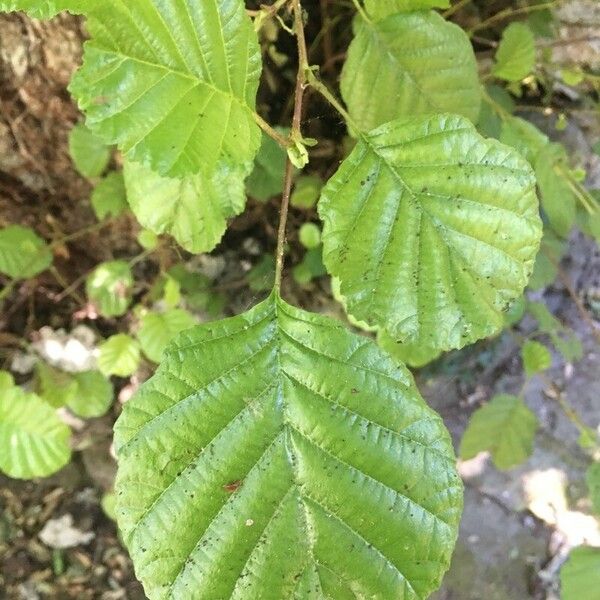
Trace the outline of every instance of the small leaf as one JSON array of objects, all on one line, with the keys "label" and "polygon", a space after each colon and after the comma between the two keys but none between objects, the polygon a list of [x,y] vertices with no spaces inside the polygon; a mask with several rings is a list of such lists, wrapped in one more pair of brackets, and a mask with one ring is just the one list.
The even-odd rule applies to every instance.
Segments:
[{"label": "small leaf", "polygon": [[584,354],[583,346],[576,333],[570,329],[564,328],[563,332],[559,333],[550,333],[552,342],[555,347],[561,354],[565,361],[573,363],[582,359]]},{"label": "small leaf", "polygon": [[136,238],[141,247],[147,250],[152,250],[156,249],[159,243],[159,239],[157,235],[153,232],[147,229],[142,229],[138,234]]},{"label": "small leaf", "polygon": [[111,155],[111,150],[103,141],[93,133],[82,123],[76,125],[71,131],[69,137],[69,149],[71,157],[78,171],[85,177],[94,178],[101,175],[108,165]]},{"label": "small leaf", "polygon": [[301,226],[299,233],[299,238],[300,242],[305,248],[310,249],[318,247],[321,243],[321,230],[316,224],[312,223],[306,223]]},{"label": "small leaf", "polygon": [[0,391],[7,390],[13,387],[15,383],[12,375],[9,371],[0,370]]},{"label": "small leaf", "polygon": [[379,20],[396,13],[405,12],[435,8],[450,8],[450,0],[365,0],[365,8],[370,17],[376,20]]},{"label": "small leaf", "polygon": [[559,144],[551,144],[540,152],[535,163],[535,170],[541,197],[542,207],[553,229],[559,236],[567,237],[573,226],[576,216],[577,201],[564,175],[561,171],[565,169],[567,160],[565,149]]},{"label": "small leaf", "polygon": [[126,162],[124,169],[127,198],[131,209],[142,226],[157,234],[167,233],[173,236],[182,247],[192,253],[210,252],[220,242],[227,225],[227,219],[242,212],[246,201],[244,179],[250,168],[250,164],[233,167],[226,163],[220,163],[213,173],[200,172],[180,178],[163,177],[138,163]]},{"label": "small leaf", "polygon": [[586,480],[590,495],[594,511],[598,514],[600,514],[600,462],[593,462],[588,468],[586,472]]},{"label": "small leaf", "polygon": [[528,302],[527,309],[537,321],[540,329],[543,333],[551,334],[562,330],[563,327],[559,320],[549,311],[545,304],[538,302]]},{"label": "small leaf", "polygon": [[507,26],[503,33],[495,58],[495,64],[492,71],[495,76],[510,82],[514,82],[522,80],[532,72],[535,65],[535,41],[533,33],[529,27],[525,24],[520,22],[513,22]]},{"label": "small leaf", "polygon": [[356,35],[349,48],[341,79],[341,91],[352,118],[361,130],[367,131],[395,119],[448,112],[461,114],[475,122],[479,115],[481,96],[476,62],[470,42],[464,31],[456,25],[445,21],[439,14],[432,12],[413,12],[393,15],[376,23],[358,22]]},{"label": "small leaf", "polygon": [[484,140],[469,121],[457,116],[442,115],[423,119],[398,120],[362,136],[354,150],[324,188],[318,211],[324,223],[323,239],[325,264],[330,274],[341,279],[341,294],[346,297],[348,311],[357,319],[386,330],[398,342],[421,344],[431,349],[448,350],[494,334],[504,327],[504,313],[512,301],[521,295],[532,269],[542,232],[533,174],[529,165],[517,152],[492,140]]},{"label": "small leaf", "polygon": [[77,392],[77,383],[70,374],[55,368],[43,362],[38,362],[36,366],[36,374],[38,383],[37,388],[38,394],[49,404],[54,408],[58,408],[64,406],[70,402]]},{"label": "small leaf", "polygon": [[109,519],[116,521],[116,498],[115,494],[111,492],[107,492],[102,496],[101,503],[102,510]]},{"label": "small leaf", "polygon": [[141,320],[141,326],[137,334],[142,349],[146,356],[151,360],[158,363],[161,359],[164,350],[171,341],[178,333],[195,325],[196,321],[193,315],[182,309],[173,309],[163,313],[150,312],[143,316]]},{"label": "small leaf", "polygon": [[113,387],[109,380],[101,373],[97,371],[86,371],[73,374],[73,378],[77,385],[76,392],[71,398],[68,403],[68,407],[78,416],[82,418],[95,418],[100,417],[107,413],[114,399],[114,392]]},{"label": "small leaf", "polygon": [[254,120],[254,106],[261,70],[261,55],[257,36],[242,0],[171,0],[164,2],[141,0],[104,0],[88,3],[86,28],[91,38],[85,45],[83,64],[72,80],[69,88],[86,116],[86,124],[109,144],[117,144],[128,160],[145,165],[162,176],[175,177],[193,176],[201,169],[211,174],[222,161],[232,165],[251,165],[261,141],[261,132]]},{"label": "small leaf", "polygon": [[13,225],[0,230],[0,272],[14,279],[22,279],[33,277],[47,269],[52,264],[53,256],[49,246],[31,229],[17,225]]},{"label": "small leaf", "polygon": [[70,445],[70,429],[57,418],[55,410],[34,394],[26,394],[20,387],[13,387],[0,393],[0,470],[12,478],[25,479],[50,476],[69,462],[71,454]]},{"label": "small leaf", "polygon": [[128,377],[136,371],[140,362],[140,347],[137,341],[130,336],[125,334],[117,334],[112,336],[99,347],[98,365],[101,372],[106,376],[113,375],[121,377]]},{"label": "small leaf", "polygon": [[127,202],[124,181],[122,172],[111,172],[107,176],[100,180],[94,189],[91,196],[91,204],[98,219],[102,220],[109,216],[116,217],[123,213],[127,208]]},{"label": "small leaf", "polygon": [[425,598],[437,587],[448,565],[458,529],[462,492],[454,461],[451,440],[440,419],[422,400],[409,373],[367,339],[350,333],[339,321],[295,309],[275,295],[238,317],[198,326],[179,335],[166,352],[157,373],[125,406],[114,431],[119,467],[116,485],[118,525],[149,599],[202,597],[207,598],[352,598],[358,589],[361,597],[415,600]]},{"label": "small leaf", "polygon": [[560,262],[567,249],[567,244],[565,240],[558,237],[552,229],[548,228],[544,230],[540,251],[537,255],[532,275],[528,284],[528,288],[532,290],[541,290],[554,282],[558,274],[557,266]]},{"label": "small leaf", "polygon": [[[249,195],[253,198],[259,201],[264,202],[273,197],[281,194],[283,190],[283,184],[284,174],[287,156],[285,150],[281,148],[277,142],[265,134],[262,135],[262,143],[255,160],[254,169],[246,181],[246,188]],[[287,135],[287,130],[279,130],[280,133]]]},{"label": "small leaf", "polygon": [[292,206],[296,208],[308,210],[314,207],[317,202],[323,186],[323,182],[320,177],[312,175],[305,175],[297,178],[294,189],[292,193],[290,201]]},{"label": "small leaf", "polygon": [[531,340],[527,340],[523,345],[521,349],[521,355],[525,372],[527,377],[530,377],[535,374],[546,370],[552,366],[552,356],[548,348],[539,342]]},{"label": "small leaf", "polygon": [[86,290],[89,298],[98,308],[101,314],[107,317],[124,315],[131,300],[131,291],[133,284],[133,276],[128,263],[120,260],[116,260],[99,264],[89,276],[86,282]]},{"label": "small leaf", "polygon": [[585,546],[580,546],[571,550],[568,560],[562,567],[560,572],[561,588],[561,600],[593,600],[598,597],[598,592],[600,589],[600,548]]},{"label": "small leaf", "polygon": [[483,451],[489,451],[496,467],[503,470],[512,468],[524,462],[531,454],[535,435],[538,425],[537,417],[518,397],[504,394],[495,397],[488,403],[474,412],[461,441],[460,456],[464,459],[470,459]]}]

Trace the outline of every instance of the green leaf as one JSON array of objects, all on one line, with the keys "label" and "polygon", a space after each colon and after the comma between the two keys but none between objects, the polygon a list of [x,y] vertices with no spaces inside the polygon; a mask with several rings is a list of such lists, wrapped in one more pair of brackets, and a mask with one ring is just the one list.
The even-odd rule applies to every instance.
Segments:
[{"label": "green leaf", "polygon": [[257,37],[242,0],[172,0],[165,2],[142,0],[104,0],[91,3],[87,12],[87,27],[92,39],[86,43],[83,64],[70,85],[70,89],[86,116],[88,126],[108,143],[117,144],[128,159],[148,166],[161,175],[175,177],[197,174],[200,168],[211,174],[222,161],[234,165],[251,163],[260,145],[262,133],[254,121],[254,106],[261,69],[261,56]]},{"label": "green leaf", "polygon": [[545,229],[539,253],[536,258],[533,272],[528,285],[529,289],[534,290],[539,290],[546,287],[554,282],[558,273],[556,265],[559,263],[567,248],[567,242],[560,238],[550,229]]},{"label": "green leaf", "polygon": [[[141,247],[147,250],[153,250],[157,248],[159,243],[159,239],[157,235],[153,232],[147,229],[141,229],[136,238]],[[167,284],[169,283],[167,280]]]},{"label": "green leaf", "polygon": [[55,410],[34,394],[28,394],[18,387],[13,387],[0,393],[0,470],[10,477],[24,479],[48,476],[59,470],[69,462],[71,454],[70,445],[70,429],[57,418]]},{"label": "green leaf", "polygon": [[521,355],[525,372],[527,377],[530,377],[535,374],[546,370],[552,366],[552,356],[549,349],[544,345],[536,341],[531,340],[527,340],[523,345],[521,349]]},{"label": "green leaf", "polygon": [[96,371],[86,371],[73,374],[73,378],[77,385],[76,392],[68,402],[68,407],[78,416],[82,418],[95,418],[100,417],[107,413],[112,404],[114,397],[114,392],[113,387],[109,380],[100,372]]},{"label": "green leaf", "polygon": [[125,314],[131,300],[131,291],[134,281],[130,266],[127,262],[119,260],[102,263],[89,275],[86,284],[86,291],[89,298],[97,307],[101,314],[107,317],[118,316]]},{"label": "green leaf", "polygon": [[495,63],[492,72],[495,76],[510,82],[515,82],[523,79],[532,72],[535,65],[535,41],[533,33],[529,27],[525,24],[520,22],[513,22],[507,26],[503,33],[495,58]]},{"label": "green leaf", "polygon": [[[283,190],[284,173],[287,157],[286,151],[279,146],[277,142],[265,134],[262,135],[262,143],[255,160],[254,168],[246,182],[246,188],[249,195],[253,198],[259,201],[264,202],[273,197],[281,194]],[[281,133],[287,136],[287,131],[282,130]]]},{"label": "green leaf", "polygon": [[348,57],[341,76],[341,91],[353,120],[361,130],[367,131],[397,118],[449,112],[461,114],[475,122],[479,114],[481,98],[476,62],[469,39],[462,29],[433,12],[415,12],[393,15],[377,23],[358,22],[356,35],[348,50]]},{"label": "green leaf", "polygon": [[435,8],[450,8],[450,0],[365,0],[365,7],[369,16],[376,20],[379,20],[396,13]]},{"label": "green leaf", "polygon": [[291,307],[274,294],[242,316],[196,327],[180,335],[169,348],[157,373],[126,406],[114,429],[119,466],[116,487],[118,524],[149,599],[175,598],[342,598],[351,597],[423,599],[437,586],[448,565],[456,537],[461,505],[461,482],[456,473],[451,440],[440,419],[421,398],[408,371],[379,350],[372,341],[348,332],[340,322]]},{"label": "green leaf", "polygon": [[519,151],[524,158],[525,158],[533,165],[537,156],[549,143],[549,138],[544,134],[533,124],[519,117],[506,116],[503,122],[500,137],[501,142],[513,147]]},{"label": "green leaf", "polygon": [[111,172],[107,176],[100,180],[94,189],[91,196],[91,204],[98,219],[102,220],[108,216],[116,217],[123,213],[127,208],[127,201],[123,176],[122,172]]},{"label": "green leaf", "polygon": [[538,302],[528,302],[527,309],[536,320],[541,332],[551,334],[557,332],[563,329],[563,327],[559,320],[549,311],[545,304]]},{"label": "green leaf", "polygon": [[460,456],[464,459],[470,459],[483,451],[489,451],[497,468],[502,469],[509,469],[522,463],[531,455],[535,435],[538,425],[536,416],[519,397],[501,394],[495,397],[488,403],[474,412],[461,441]]},{"label": "green leaf", "polygon": [[114,521],[116,520],[116,498],[115,494],[111,492],[106,492],[102,497],[101,502],[101,506],[103,511],[107,517]]},{"label": "green leaf", "polygon": [[48,268],[52,263],[53,257],[50,247],[31,229],[17,225],[12,225],[0,230],[0,272],[14,279],[23,279],[35,276]]},{"label": "green leaf", "polygon": [[66,405],[73,398],[77,391],[77,383],[70,374],[55,368],[43,362],[38,362],[36,366],[37,386],[37,391],[41,398],[53,407],[58,408]]},{"label": "green leaf", "polygon": [[564,328],[560,334],[556,333],[551,334],[552,343],[562,356],[565,361],[573,363],[582,359],[584,354],[583,346],[576,333],[568,328]]},{"label": "green leaf", "polygon": [[300,176],[296,181],[295,186],[290,199],[291,205],[297,208],[307,210],[313,208],[316,204],[320,195],[323,185],[323,183],[320,177],[312,175],[306,175],[304,176]]},{"label": "green leaf", "polygon": [[308,249],[312,249],[318,247],[321,243],[321,230],[316,224],[312,223],[305,223],[300,227],[299,234],[299,241],[304,247]]},{"label": "green leaf", "polygon": [[588,468],[586,474],[586,482],[589,490],[592,503],[595,512],[600,514],[600,462],[593,462]]},{"label": "green leaf", "polygon": [[442,115],[423,119],[399,120],[363,136],[352,153],[324,188],[318,211],[323,221],[324,262],[330,274],[341,279],[341,294],[346,297],[348,311],[357,319],[386,330],[395,340],[420,344],[432,349],[449,350],[494,334],[504,326],[503,313],[514,299],[520,296],[531,272],[541,236],[541,229],[533,174],[527,162],[515,151],[492,140],[484,140],[469,121],[457,116]]},{"label": "green leaf", "polygon": [[593,600],[598,598],[598,592],[600,589],[600,548],[584,546],[580,546],[571,550],[569,558],[562,568],[560,573],[561,587],[561,600]]},{"label": "green leaf", "polygon": [[5,0],[0,2],[0,12],[25,11],[31,16],[40,19],[48,19],[65,10],[75,13],[83,12],[83,8],[87,0]]},{"label": "green leaf", "polygon": [[202,172],[180,178],[162,177],[148,168],[136,163],[127,161],[124,168],[125,182],[127,190],[127,200],[138,221],[146,228],[157,234],[167,233],[173,236],[182,247],[192,253],[210,252],[219,243],[227,226],[227,219],[242,212],[246,201],[244,179],[249,170],[249,165],[233,166],[221,162],[209,177]]},{"label": "green leaf", "polygon": [[106,376],[113,375],[121,377],[128,377],[136,371],[140,362],[140,347],[137,341],[127,334],[117,334],[112,336],[99,347],[98,365],[101,372]]},{"label": "green leaf", "polygon": [[438,358],[441,353],[438,349],[428,347],[420,344],[408,343],[400,343],[396,341],[386,332],[382,330],[377,334],[377,343],[387,352],[398,361],[414,368],[421,368]]},{"label": "green leaf", "polygon": [[99,177],[107,167],[111,156],[111,150],[100,138],[87,128],[85,124],[81,123],[74,126],[69,135],[69,149],[71,157],[79,173],[86,177],[92,178]]},{"label": "green leaf", "polygon": [[163,313],[150,312],[143,316],[141,320],[141,326],[137,334],[142,350],[149,359],[155,362],[159,362],[166,347],[178,333],[195,325],[197,320],[187,311],[180,309],[173,309]]},{"label": "green leaf", "polygon": [[575,221],[576,215],[577,201],[563,173],[567,160],[565,149],[559,144],[551,144],[540,152],[535,163],[535,170],[541,197],[542,207],[554,231],[562,237],[567,237]]}]

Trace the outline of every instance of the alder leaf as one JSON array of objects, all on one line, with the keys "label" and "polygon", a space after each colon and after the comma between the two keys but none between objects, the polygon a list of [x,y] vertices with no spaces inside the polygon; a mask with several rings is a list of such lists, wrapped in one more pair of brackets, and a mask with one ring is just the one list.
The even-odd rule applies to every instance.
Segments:
[{"label": "alder leaf", "polygon": [[357,319],[386,330],[396,341],[411,342],[433,349],[448,350],[497,333],[504,325],[503,313],[514,299],[521,295],[532,269],[542,233],[533,173],[529,165],[516,151],[493,140],[484,140],[467,119],[457,116],[439,115],[434,117],[396,121],[362,136],[354,150],[325,187],[319,205],[319,213],[323,221],[324,262],[330,274],[341,279],[341,294],[346,298],[348,312]]},{"label": "alder leaf", "polygon": [[408,371],[378,349],[372,341],[349,332],[338,321],[293,308],[274,294],[248,312],[228,320],[205,324],[182,333],[167,350],[157,373],[126,405],[114,429],[119,467],[116,485],[118,524],[150,600],[173,598],[297,598],[352,597],[422,599],[438,586],[454,547],[461,507],[462,489],[455,467],[451,442],[440,418],[423,402]]},{"label": "alder leaf", "polygon": [[169,343],[178,333],[195,325],[196,321],[192,314],[182,309],[173,309],[163,313],[149,312],[141,318],[141,325],[137,335],[141,345],[142,350],[149,359],[155,362],[159,362],[165,349]]},{"label": "alder leaf", "polygon": [[101,314],[107,317],[118,316],[125,314],[131,300],[131,292],[134,281],[130,266],[125,260],[114,260],[99,264],[86,280],[86,291],[89,298],[97,307]]},{"label": "alder leaf", "polygon": [[532,72],[535,65],[535,39],[532,31],[526,24],[518,22],[513,22],[507,26],[503,33],[495,58],[496,61],[492,70],[493,74],[497,77],[510,82],[515,82],[523,79]]},{"label": "alder leaf", "polygon": [[140,347],[137,341],[127,334],[117,334],[110,337],[99,347],[98,366],[101,372],[106,376],[113,375],[121,377],[128,377],[136,371],[140,362]]},{"label": "alder leaf", "polygon": [[83,65],[72,81],[70,89],[87,117],[87,125],[109,144],[117,144],[129,159],[146,165],[164,176],[183,176],[196,174],[202,166],[209,173],[223,160],[233,164],[244,164],[252,161],[261,143],[261,132],[254,120],[254,106],[261,69],[261,57],[257,37],[242,0],[170,0],[166,3],[155,0],[105,0],[91,3],[87,11],[87,26],[91,39],[85,45]]},{"label": "alder leaf", "polygon": [[598,590],[600,590],[600,548],[585,546],[580,546],[571,550],[568,559],[561,569],[560,573],[561,587],[561,600],[592,600],[598,597]]},{"label": "alder leaf", "polygon": [[379,20],[396,13],[435,8],[450,8],[450,0],[365,0],[365,8],[370,17],[376,20]]},{"label": "alder leaf", "polygon": [[10,477],[22,479],[29,479],[48,476],[59,470],[69,462],[71,454],[70,445],[70,429],[57,416],[54,409],[36,395],[25,393],[20,387],[12,387],[0,393],[0,470]]},{"label": "alder leaf", "polygon": [[0,272],[14,279],[19,279],[33,277],[47,269],[52,263],[53,257],[50,247],[32,229],[16,225],[0,229]]},{"label": "alder leaf", "polygon": [[399,362],[404,363],[413,368],[421,368],[435,360],[440,356],[441,351],[435,348],[431,348],[420,344],[410,343],[400,343],[395,340],[386,332],[383,330],[378,332],[377,339],[377,343],[387,352]]},{"label": "alder leaf", "polygon": [[[416,12],[393,15],[377,23],[356,22],[356,35],[349,48],[341,79],[341,91],[352,118],[360,129],[366,131],[400,117],[449,112],[461,114],[475,122],[479,115],[481,96],[476,62],[469,39],[463,30],[433,12]],[[374,90],[386,90],[382,94]]]},{"label": "alder leaf", "polygon": [[[253,198],[261,202],[265,202],[269,199],[282,193],[285,168],[287,158],[287,154],[285,150],[281,148],[277,142],[263,133],[261,146],[256,157],[253,170],[246,182],[246,187],[249,195]],[[282,128],[277,128],[280,133],[285,136],[289,135],[289,131]]]},{"label": "alder leaf", "polygon": [[524,369],[527,377],[530,377],[535,374],[546,370],[552,366],[552,356],[549,349],[544,345],[539,342],[532,340],[527,340],[523,345],[521,349],[521,353]]},{"label": "alder leaf", "polygon": [[180,178],[163,177],[138,163],[127,161],[124,167],[124,172],[128,203],[139,222],[146,228],[157,234],[169,233],[185,249],[193,253],[209,252],[219,243],[227,227],[227,218],[237,215],[243,211],[246,199],[244,184],[244,179],[251,169],[251,162],[245,165],[233,166],[226,163],[220,163],[215,170],[209,174],[202,172]]},{"label": "alder leaf", "polygon": [[509,469],[522,463],[531,455],[535,435],[538,425],[537,417],[523,402],[519,397],[503,394],[495,397],[488,403],[474,412],[461,441],[460,456],[464,459],[470,459],[476,456],[479,452],[490,451],[494,463],[498,469]]}]

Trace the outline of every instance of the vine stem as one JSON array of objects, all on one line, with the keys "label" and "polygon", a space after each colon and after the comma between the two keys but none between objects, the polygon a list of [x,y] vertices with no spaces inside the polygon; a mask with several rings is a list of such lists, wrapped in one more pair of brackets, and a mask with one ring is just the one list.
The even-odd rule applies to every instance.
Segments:
[{"label": "vine stem", "polygon": [[363,20],[364,20],[368,23],[369,23],[373,22],[371,20],[362,6],[359,0],[352,0],[353,3],[358,13],[359,13]]},{"label": "vine stem", "polygon": [[[308,56],[303,22],[301,0],[292,0],[291,5],[294,16],[294,27],[297,40],[299,65],[297,74],[294,98],[294,111],[291,131],[288,140],[288,146],[292,144],[294,140],[302,139],[301,130],[301,125],[304,95],[307,84],[307,73],[309,73]],[[275,282],[274,286],[276,291],[280,293],[284,262],[286,235],[286,230],[294,171],[293,165],[288,155],[285,172],[277,240]]]},{"label": "vine stem", "polygon": [[469,37],[472,37],[475,32],[487,28],[496,23],[515,16],[528,14],[534,12],[553,8],[563,2],[563,0],[554,0],[541,4],[533,5],[515,9],[509,8],[501,11],[489,18],[475,25],[468,31]]},{"label": "vine stem", "polygon": [[255,111],[253,114],[254,119],[257,124],[263,131],[265,133],[275,141],[284,149],[287,149],[291,144],[290,139],[282,135],[270,125]]}]

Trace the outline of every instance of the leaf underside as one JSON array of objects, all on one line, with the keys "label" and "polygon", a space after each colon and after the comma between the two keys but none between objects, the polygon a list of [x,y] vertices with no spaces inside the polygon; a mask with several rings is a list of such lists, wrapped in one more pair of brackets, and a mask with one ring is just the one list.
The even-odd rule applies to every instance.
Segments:
[{"label": "leaf underside", "polygon": [[224,321],[202,325],[181,334],[167,350],[157,373],[126,406],[115,428],[119,467],[116,489],[118,522],[148,596],[153,599],[256,598],[371,598],[422,599],[435,589],[448,565],[457,532],[462,496],[461,484],[455,470],[451,442],[440,418],[423,403],[409,373],[367,339],[350,333],[338,322],[293,308],[274,295],[245,314]]},{"label": "leaf underside", "polygon": [[475,122],[478,118],[481,100],[476,60],[468,37],[457,25],[447,22],[436,12],[413,12],[393,15],[376,23],[356,22],[356,35],[348,50],[348,57],[341,74],[341,92],[352,118],[364,132],[397,118],[449,112],[463,115]]},{"label": "leaf underside", "polygon": [[85,44],[83,65],[69,87],[87,118],[86,124],[107,142],[117,144],[129,159],[147,165],[160,174],[173,177],[198,173],[201,168],[210,173],[218,162],[225,160],[234,164],[251,162],[260,144],[262,134],[254,121],[253,112],[261,69],[261,58],[257,37],[241,0],[171,0],[164,2],[141,0],[103,0],[86,6],[87,27],[92,39]]},{"label": "leaf underside", "polygon": [[324,262],[331,274],[339,278],[349,313],[357,319],[386,330],[397,341],[416,343],[431,349],[449,350],[494,334],[504,326],[503,313],[514,299],[520,296],[532,270],[542,231],[532,169],[517,152],[495,141],[482,138],[469,121],[459,116],[439,115],[434,117],[395,121],[363,136],[352,153],[324,188],[318,211],[323,221]]}]

